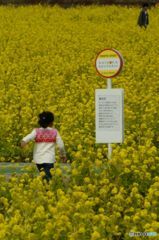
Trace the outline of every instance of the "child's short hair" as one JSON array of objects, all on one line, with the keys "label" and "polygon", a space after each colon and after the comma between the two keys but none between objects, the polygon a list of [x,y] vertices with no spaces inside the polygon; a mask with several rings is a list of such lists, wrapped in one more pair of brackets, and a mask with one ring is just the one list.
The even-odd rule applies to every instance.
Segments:
[{"label": "child's short hair", "polygon": [[38,122],[41,127],[46,128],[50,125],[49,124],[53,123],[54,119],[54,114],[53,113],[48,111],[45,111],[39,114],[39,121]]},{"label": "child's short hair", "polygon": [[147,3],[143,3],[142,5],[143,9],[145,7],[149,7],[149,4]]}]

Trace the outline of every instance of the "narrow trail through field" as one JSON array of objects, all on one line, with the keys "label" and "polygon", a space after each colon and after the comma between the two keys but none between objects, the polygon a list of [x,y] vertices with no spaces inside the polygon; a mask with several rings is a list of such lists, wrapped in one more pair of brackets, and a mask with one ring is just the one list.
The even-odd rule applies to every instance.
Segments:
[{"label": "narrow trail through field", "polygon": [[[35,174],[35,176],[39,174],[38,170],[37,169],[35,164],[33,163],[26,163],[20,162],[16,163],[6,162],[1,162],[0,165],[0,175],[6,175],[4,176],[8,177],[15,174],[17,175],[25,173],[28,173],[33,172],[31,173]],[[60,163],[59,166],[63,172],[63,173],[65,172],[64,168],[67,167],[69,170],[70,168],[70,164],[66,164]],[[56,165],[55,163],[55,167],[56,169]]]}]

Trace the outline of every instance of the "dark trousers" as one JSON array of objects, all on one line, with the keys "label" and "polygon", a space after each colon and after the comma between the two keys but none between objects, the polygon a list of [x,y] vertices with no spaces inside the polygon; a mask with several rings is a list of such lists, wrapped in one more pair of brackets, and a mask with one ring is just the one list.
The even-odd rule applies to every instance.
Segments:
[{"label": "dark trousers", "polygon": [[44,171],[45,173],[44,179],[46,179],[49,183],[49,181],[52,177],[51,173],[50,172],[51,169],[54,168],[54,164],[52,163],[44,163],[42,164],[36,164],[38,169],[40,172]]}]

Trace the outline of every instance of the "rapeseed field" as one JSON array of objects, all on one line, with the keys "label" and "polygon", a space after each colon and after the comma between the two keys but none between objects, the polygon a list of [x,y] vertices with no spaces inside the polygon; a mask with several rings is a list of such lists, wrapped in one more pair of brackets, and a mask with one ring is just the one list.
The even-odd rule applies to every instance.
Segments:
[{"label": "rapeseed field", "polygon": [[[105,240],[130,239],[129,232],[159,232],[159,154],[158,150],[159,142],[159,59],[158,54],[159,50],[158,37],[159,8],[153,8],[149,10],[150,24],[146,30],[138,27],[137,22],[139,9],[134,7],[100,6],[80,7],[64,9],[57,6],[51,7],[38,6],[17,7],[0,7],[0,106],[0,161],[19,162],[32,161],[32,144],[24,150],[20,150],[19,143],[22,138],[37,126],[37,115],[45,109],[55,113],[55,126],[59,131],[65,143],[67,154],[71,167],[66,166],[62,170],[57,156],[56,168],[52,172],[53,178],[49,184],[42,184],[42,176],[34,177],[31,168],[29,173],[25,173],[20,176],[12,176],[8,181],[1,175],[0,198],[0,239],[10,240]],[[124,88],[125,94],[125,139],[123,144],[113,144],[113,153],[111,161],[107,159],[107,144],[95,144],[95,89],[106,88],[106,81],[96,74],[94,63],[97,53],[105,48],[115,48],[121,53],[124,59],[124,65],[122,73],[112,80],[114,88]],[[159,239],[158,235],[153,239]]]}]

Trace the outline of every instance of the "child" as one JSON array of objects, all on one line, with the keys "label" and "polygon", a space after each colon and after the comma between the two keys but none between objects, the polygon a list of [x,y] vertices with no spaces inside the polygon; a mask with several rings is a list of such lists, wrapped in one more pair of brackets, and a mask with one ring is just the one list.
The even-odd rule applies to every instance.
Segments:
[{"label": "child", "polygon": [[138,25],[141,27],[145,27],[146,29],[149,23],[149,16],[147,11],[148,7],[148,4],[146,3],[142,5],[144,6],[143,7],[140,13],[138,20]]},{"label": "child", "polygon": [[54,117],[53,113],[44,111],[40,114],[39,115],[39,119],[38,124],[39,122],[40,127],[33,130],[32,132],[22,139],[21,143],[21,147],[25,147],[25,146],[29,141],[34,140],[35,142],[33,154],[33,160],[36,164],[38,169],[40,172],[44,170],[45,174],[45,178],[48,182],[51,178],[50,168],[51,169],[54,167],[55,159],[55,144],[57,144],[59,148],[61,160],[65,163],[66,161],[66,155],[65,151],[64,144],[58,132],[55,128],[53,128]]}]

